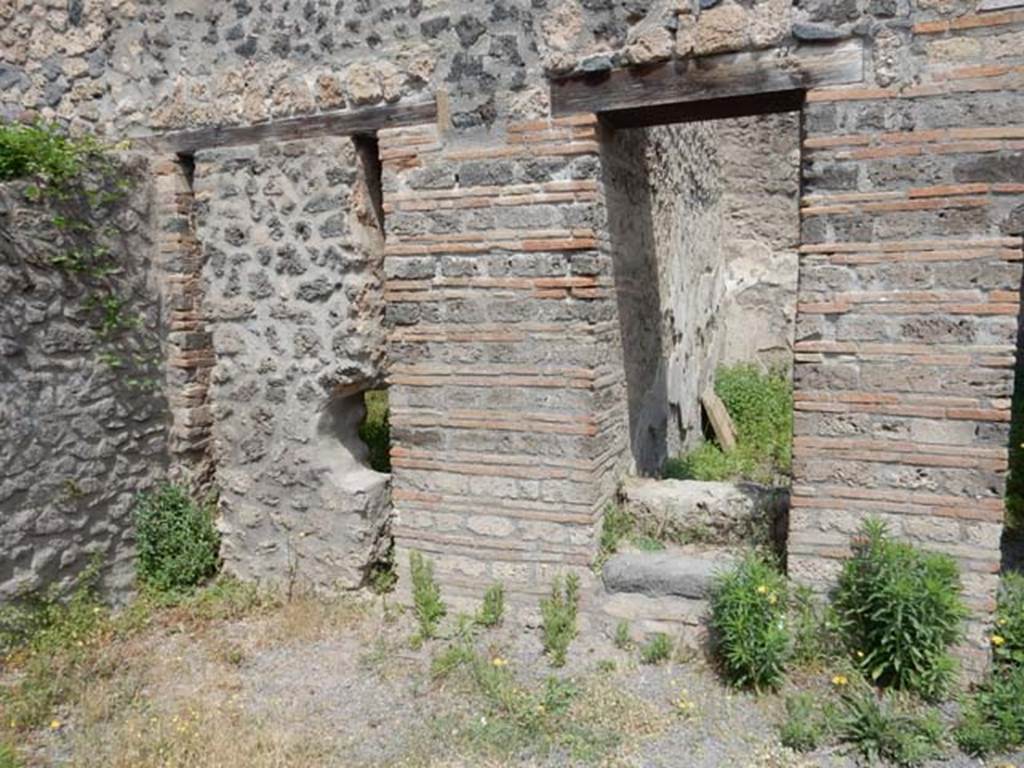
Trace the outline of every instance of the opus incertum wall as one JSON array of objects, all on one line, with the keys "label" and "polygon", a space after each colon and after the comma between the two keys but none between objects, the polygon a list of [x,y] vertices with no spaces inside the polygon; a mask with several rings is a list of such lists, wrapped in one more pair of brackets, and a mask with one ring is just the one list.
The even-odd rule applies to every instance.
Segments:
[{"label": "opus incertum wall", "polygon": [[[804,184],[795,370],[797,413],[790,571],[819,585],[831,577],[864,515],[882,515],[898,534],[959,558],[978,617],[991,608],[997,578],[1024,217],[1024,6],[1013,0],[761,0],[707,4],[484,0],[209,4],[174,0],[159,4],[44,4],[19,1],[0,13],[0,41],[7,54],[0,76],[0,114],[64,119],[118,136],[166,132],[157,165],[167,345],[172,464],[185,466],[196,483],[246,474],[239,446],[216,443],[257,411],[233,396],[238,385],[275,416],[274,398],[309,394],[306,431],[266,418],[296,440],[297,461],[298,510],[286,489],[235,489],[231,525],[245,538],[245,573],[259,573],[262,551],[277,573],[288,569],[288,545],[315,517],[304,500],[319,498],[323,466],[307,444],[321,434],[312,417],[350,389],[303,384],[344,360],[363,358],[326,330],[333,312],[356,326],[370,276],[383,269],[389,358],[346,376],[361,387],[386,374],[393,402],[395,535],[399,548],[429,551],[449,589],[476,596],[487,579],[499,577],[524,596],[545,589],[552,574],[573,567],[586,574],[603,506],[629,463],[627,396],[620,304],[609,220],[618,198],[604,187],[601,154],[613,129],[778,109],[802,110]],[[349,229],[316,234],[316,247],[352,248],[361,206],[348,149],[299,174],[306,149],[258,150],[259,144],[301,141],[330,156],[332,139],[360,134],[379,136],[386,240],[381,259],[347,258],[330,265],[302,246],[293,266],[325,278],[323,302],[300,307],[302,275],[286,276],[243,237],[283,238],[300,245],[304,222],[341,216]],[[304,176],[325,193],[333,210],[305,212]],[[281,204],[282,231],[252,217]],[[241,233],[208,215],[235,210]],[[229,318],[224,309],[245,297],[253,311]],[[328,583],[334,554],[313,557]],[[280,355],[265,354],[287,330]],[[268,452],[252,465],[277,468]]]}]

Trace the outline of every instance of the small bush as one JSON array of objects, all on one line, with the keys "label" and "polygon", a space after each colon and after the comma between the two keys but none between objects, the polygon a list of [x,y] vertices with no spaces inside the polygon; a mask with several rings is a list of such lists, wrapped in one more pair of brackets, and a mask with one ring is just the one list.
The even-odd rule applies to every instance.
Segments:
[{"label": "small bush", "polygon": [[955,739],[962,750],[972,755],[983,755],[1005,752],[1024,746],[1024,666],[1005,670],[997,670],[980,686],[962,702],[962,717],[954,732]]},{"label": "small bush", "polygon": [[834,715],[831,705],[822,706],[820,699],[813,694],[804,692],[788,697],[785,702],[786,719],[779,728],[780,741],[784,746],[799,752],[813,751],[821,746],[829,735]]},{"label": "small bush", "polygon": [[751,553],[735,568],[716,578],[711,591],[711,626],[715,635],[715,649],[727,678],[735,685],[753,687],[758,690],[775,688],[781,683],[790,651],[790,642],[787,627],[788,590],[786,580],[771,561],[758,553]]},{"label": "small bush", "polygon": [[500,583],[494,583],[485,592],[482,604],[476,618],[476,623],[485,627],[494,627],[500,625],[503,619],[504,611],[504,586]]},{"label": "small bush", "polygon": [[643,664],[658,664],[669,659],[673,649],[672,642],[666,634],[662,633],[656,633],[640,648],[640,659]]},{"label": "small bush", "polygon": [[34,125],[10,124],[0,124],[0,181],[23,178],[38,177],[48,182],[64,182],[82,173],[89,157],[100,153],[101,147],[92,137],[70,138],[57,125],[38,123]]},{"label": "small bush", "polygon": [[923,709],[904,698],[894,698],[878,695],[869,686],[861,685],[842,696],[836,728],[839,738],[848,743],[868,761],[887,760],[901,766],[917,766],[942,755],[945,730],[938,713],[931,709]]},{"label": "small bush", "polygon": [[991,638],[995,661],[1001,665],[1024,666],[1024,575],[1014,572],[1008,572],[1003,577],[995,619],[995,626]]},{"label": "small bush", "polygon": [[564,666],[569,646],[577,633],[576,621],[577,617],[580,580],[576,574],[569,574],[565,580],[564,591],[561,578],[557,577],[553,581],[551,594],[549,598],[542,599],[540,605],[542,617],[542,639],[544,648],[550,659],[552,666],[559,667]]},{"label": "small bush", "polygon": [[435,637],[440,620],[446,615],[447,609],[442,599],[440,588],[434,577],[433,563],[418,552],[412,551],[409,556],[409,560],[412,584],[414,611],[420,626],[419,639],[429,639]]},{"label": "small bush", "polygon": [[190,590],[215,573],[218,565],[219,539],[209,507],[199,507],[182,488],[168,484],[151,493],[141,495],[136,502],[134,517],[137,548],[136,567],[138,580],[144,586],[158,592],[173,593]]},{"label": "small bush", "polygon": [[390,450],[390,443],[389,402],[387,390],[371,390],[364,393],[364,401],[366,409],[366,415],[358,431],[360,439],[365,443],[369,450],[368,459],[371,468],[378,472],[391,473]]},{"label": "small bush", "polygon": [[840,576],[834,603],[855,662],[868,677],[877,684],[911,690],[933,700],[947,690],[957,670],[947,649],[962,637],[962,623],[966,610],[961,598],[961,586],[957,564],[947,555],[923,552],[905,543],[890,540],[885,525],[869,520],[854,545],[854,556],[846,562]]}]

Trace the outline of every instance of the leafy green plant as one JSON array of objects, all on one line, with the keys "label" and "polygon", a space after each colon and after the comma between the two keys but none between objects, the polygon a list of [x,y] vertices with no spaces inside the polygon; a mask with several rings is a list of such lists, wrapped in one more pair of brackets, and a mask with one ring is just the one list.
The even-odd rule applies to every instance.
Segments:
[{"label": "leafy green plant", "polygon": [[145,587],[159,592],[170,593],[187,592],[215,573],[218,565],[219,536],[214,525],[211,506],[198,506],[185,490],[172,484],[165,484],[153,492],[140,495],[136,501],[134,517],[137,548],[136,567],[138,580]]},{"label": "leafy green plant", "polygon": [[688,454],[670,459],[663,469],[663,476],[678,479],[692,479],[709,481],[742,478],[769,483],[790,471],[793,418],[792,385],[788,370],[776,369],[765,372],[754,363],[720,367],[716,372],[715,389],[733,420],[737,435],[737,448],[726,452],[713,443],[705,442]]},{"label": "leafy green plant", "polygon": [[73,138],[64,133],[57,125],[40,122],[32,125],[16,124],[0,124],[0,181],[36,177],[51,183],[65,182],[81,174],[92,156],[100,154],[103,147],[92,137]]},{"label": "leafy green plant", "polygon": [[672,653],[673,645],[669,637],[663,633],[656,633],[640,648],[640,659],[643,664],[658,664],[669,659]]},{"label": "leafy green plant", "polygon": [[372,564],[367,575],[367,583],[371,591],[378,595],[385,595],[393,591],[398,581],[397,567],[394,561],[393,546],[383,557]]},{"label": "leafy green plant", "polygon": [[917,766],[942,755],[945,730],[938,713],[933,709],[923,709],[906,698],[880,695],[866,685],[858,685],[841,696],[836,728],[839,738],[848,744],[863,757],[872,762],[886,760],[901,766]]},{"label": "leafy green plant", "polygon": [[616,647],[622,650],[632,647],[632,642],[629,623],[625,620],[620,620],[616,626],[613,640]]},{"label": "leafy green plant", "polygon": [[715,578],[711,591],[711,625],[714,635],[714,649],[728,680],[736,686],[750,686],[758,690],[776,688],[782,681],[785,667],[790,655],[790,641],[787,622],[788,586],[784,577],[770,559],[758,553],[749,553],[736,567]]},{"label": "leafy green plant", "polygon": [[957,669],[948,649],[962,637],[962,623],[967,611],[961,597],[961,584],[956,562],[947,555],[921,551],[908,544],[890,539],[885,524],[869,519],[854,543],[854,556],[846,562],[840,575],[834,601],[837,614],[855,662],[870,679],[880,685],[912,690],[928,698],[937,698],[948,689]]},{"label": "leafy green plant", "polygon": [[814,665],[837,655],[842,646],[841,638],[838,636],[837,623],[832,607],[817,598],[811,589],[805,586],[798,586],[791,594],[790,617],[792,640],[792,659],[795,663],[806,666]]},{"label": "leafy green plant", "polygon": [[550,596],[541,600],[540,605],[542,617],[542,640],[545,651],[548,655],[552,666],[560,667],[565,665],[568,649],[577,632],[577,618],[580,582],[577,574],[571,573],[565,578],[564,585],[560,576],[554,579]]},{"label": "leafy green plant", "polygon": [[1024,576],[1012,572],[1004,575],[995,617],[995,624],[991,637],[995,663],[987,678],[962,700],[962,717],[955,730],[955,737],[960,747],[969,754],[980,755],[1009,751],[1024,746]]},{"label": "leafy green plant", "polygon": [[476,623],[485,627],[494,627],[501,624],[504,614],[504,586],[500,583],[494,583],[484,593],[483,601],[476,617]]},{"label": "leafy green plant", "polygon": [[409,556],[414,612],[419,623],[419,639],[429,639],[435,637],[440,620],[447,614],[447,608],[442,599],[440,587],[434,576],[433,563],[416,551],[411,551]]},{"label": "leafy green plant", "polygon": [[387,390],[371,390],[364,393],[364,401],[366,409],[366,415],[358,431],[360,439],[365,443],[369,450],[368,460],[371,468],[379,472],[391,473],[390,448],[391,444],[389,414],[389,402]]},{"label": "leafy green plant", "polygon": [[961,749],[971,755],[982,755],[1005,752],[1024,746],[1024,667],[995,670],[984,682],[963,700],[961,719],[954,731],[954,736]]},{"label": "leafy green plant", "polygon": [[786,718],[779,727],[779,735],[782,745],[799,752],[812,751],[822,746],[831,733],[835,716],[834,706],[829,702],[822,703],[819,696],[808,692],[801,692],[785,698]]},{"label": "leafy green plant", "polygon": [[13,747],[0,741],[0,768],[20,768],[21,763]]},{"label": "leafy green plant", "polygon": [[110,613],[100,600],[97,592],[101,562],[95,559],[77,578],[69,593],[64,595],[55,588],[38,595],[29,595],[16,604],[4,606],[0,613],[0,652],[19,672],[12,684],[0,687],[0,706],[6,726],[17,732],[38,727],[48,720],[59,706],[73,696],[78,686],[78,670],[85,665],[92,650],[112,632]]},{"label": "leafy green plant", "polygon": [[1024,574],[1012,572],[1004,573],[995,616],[995,625],[991,638],[994,658],[997,664],[1024,667]]},{"label": "leafy green plant", "polygon": [[599,544],[600,552],[599,559],[604,559],[618,551],[623,540],[630,536],[634,528],[634,519],[628,510],[615,504],[609,504],[606,508],[603,518]]}]

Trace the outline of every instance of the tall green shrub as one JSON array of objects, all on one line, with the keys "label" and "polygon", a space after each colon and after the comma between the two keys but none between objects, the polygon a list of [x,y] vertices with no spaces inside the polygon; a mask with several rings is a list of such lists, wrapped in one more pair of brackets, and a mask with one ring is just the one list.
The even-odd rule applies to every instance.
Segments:
[{"label": "tall green shrub", "polygon": [[840,576],[834,602],[838,617],[856,664],[876,684],[911,690],[933,699],[946,690],[955,673],[955,664],[948,651],[962,636],[966,609],[961,597],[961,585],[958,567],[952,558],[944,554],[924,552],[908,544],[890,539],[885,524],[872,520],[866,522],[854,543],[854,556],[846,562]]},{"label": "tall green shrub", "polygon": [[791,650],[787,619],[788,591],[786,580],[771,560],[759,553],[750,553],[733,569],[717,577],[711,589],[711,626],[714,633],[714,648],[727,678],[735,685],[752,687],[759,690],[776,688],[782,681]]},{"label": "tall green shrub", "polygon": [[171,593],[189,590],[216,572],[218,563],[219,537],[214,525],[212,510],[209,506],[198,506],[185,490],[172,484],[165,484],[153,492],[140,495],[136,502],[134,516],[137,550],[136,566],[138,579],[141,584],[156,591]]}]

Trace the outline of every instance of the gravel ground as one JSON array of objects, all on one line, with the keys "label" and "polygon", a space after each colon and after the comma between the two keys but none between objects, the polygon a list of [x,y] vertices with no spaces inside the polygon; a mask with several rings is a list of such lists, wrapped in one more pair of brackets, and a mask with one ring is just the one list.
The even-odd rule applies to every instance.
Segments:
[{"label": "gravel ground", "polygon": [[[162,708],[169,714],[177,704],[205,701],[217,712],[236,706],[246,722],[256,723],[296,742],[316,746],[317,757],[295,762],[284,759],[266,765],[337,766],[347,768],[530,766],[553,768],[577,764],[564,749],[522,752],[500,757],[466,748],[467,726],[485,719],[483,701],[456,678],[437,679],[430,674],[431,658],[447,646],[444,640],[432,640],[418,650],[411,650],[412,617],[386,614],[377,602],[367,609],[341,618],[313,611],[284,618],[272,614],[193,629],[161,629],[136,640],[132,658],[144,660],[146,713]],[[502,659],[525,688],[537,688],[551,673],[578,682],[582,691],[593,681],[631,703],[621,711],[624,738],[619,748],[605,755],[604,765],[667,768],[853,766],[858,763],[834,750],[800,756],[780,746],[775,732],[784,710],[783,695],[756,695],[728,690],[700,656],[659,665],[639,665],[636,652],[619,650],[606,636],[579,638],[571,645],[567,667],[553,671],[542,653],[538,631],[510,626],[482,632],[475,645],[485,657]],[[84,744],[97,754],[117,755],[126,732],[115,715],[85,728],[82,715],[72,710],[63,715],[68,725],[38,738],[38,765],[114,765],[110,760],[74,761]],[[960,756],[933,765],[962,768],[987,764]],[[987,766],[1024,766],[1024,755],[989,762]],[[628,732],[631,717],[647,724],[645,734]],[[614,729],[621,714],[613,710],[601,720]],[[226,728],[213,719],[213,730]],[[232,738],[230,732],[210,736]],[[246,765],[228,762],[224,768]]]}]

